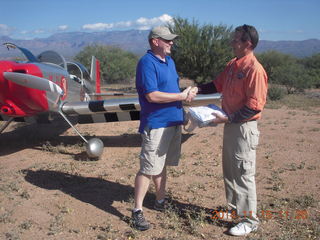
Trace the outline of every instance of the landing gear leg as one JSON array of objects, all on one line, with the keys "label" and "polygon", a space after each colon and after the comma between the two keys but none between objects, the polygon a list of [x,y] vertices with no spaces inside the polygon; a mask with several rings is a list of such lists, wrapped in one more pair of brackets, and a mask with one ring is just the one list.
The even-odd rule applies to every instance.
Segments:
[{"label": "landing gear leg", "polygon": [[90,158],[98,158],[102,155],[104,146],[102,141],[98,138],[93,138],[88,141],[87,141],[75,127],[67,118],[64,113],[63,114],[61,110],[58,110],[59,113],[65,120],[75,131],[86,143],[86,149],[87,153]]}]

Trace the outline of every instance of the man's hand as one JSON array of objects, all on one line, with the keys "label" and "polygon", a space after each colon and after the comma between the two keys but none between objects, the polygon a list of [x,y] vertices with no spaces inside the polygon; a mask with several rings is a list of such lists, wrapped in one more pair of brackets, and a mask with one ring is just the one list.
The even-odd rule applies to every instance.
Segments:
[{"label": "man's hand", "polygon": [[227,116],[224,115],[220,113],[212,113],[212,116],[213,114],[216,118],[211,121],[215,124],[225,123],[229,121]]},{"label": "man's hand", "polygon": [[189,92],[186,100],[187,102],[191,102],[196,96],[198,92],[198,88],[196,87],[192,87]]},{"label": "man's hand", "polygon": [[190,86],[184,90],[181,94],[184,101],[189,102],[191,102],[195,97],[197,95],[198,89],[197,87],[192,87]]},{"label": "man's hand", "polygon": [[192,87],[190,85],[189,87],[184,90],[184,91],[180,93],[182,99],[180,100],[187,101],[188,96],[190,91]]},{"label": "man's hand", "polygon": [[155,91],[148,93],[145,95],[147,100],[152,103],[166,103],[178,101],[185,101],[189,102],[194,99],[198,91],[197,87],[193,87],[193,88],[190,86],[182,92],[176,93],[169,93],[165,92]]}]

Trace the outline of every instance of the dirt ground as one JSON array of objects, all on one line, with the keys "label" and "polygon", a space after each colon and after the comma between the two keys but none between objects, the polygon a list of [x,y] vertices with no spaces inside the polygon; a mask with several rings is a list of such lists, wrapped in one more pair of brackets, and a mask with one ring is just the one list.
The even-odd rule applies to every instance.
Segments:
[{"label": "dirt ground", "polygon": [[[223,126],[201,128],[195,129],[193,133],[183,133],[182,157],[180,166],[168,169],[168,195],[171,200],[171,207],[167,212],[161,213],[153,210],[154,190],[153,184],[145,200],[145,215],[152,225],[152,229],[144,232],[136,231],[130,227],[130,211],[133,205],[134,179],[138,168],[141,139],[137,132],[138,122],[130,122],[78,125],[78,129],[86,136],[95,136],[101,138],[105,146],[103,156],[97,162],[87,159],[81,139],[62,122],[56,122],[51,125],[26,125],[19,123],[13,124],[0,135],[0,239],[35,239],[141,239],[145,240],[198,239],[234,239],[225,233],[231,224],[214,218],[210,212],[225,208],[225,200],[221,164],[222,132]],[[257,175],[258,213],[262,222],[257,232],[238,239],[320,239],[319,225],[320,173],[319,161],[320,151],[320,107],[303,110],[290,109],[283,107],[278,109],[266,108],[259,123],[261,136],[257,154]]]}]

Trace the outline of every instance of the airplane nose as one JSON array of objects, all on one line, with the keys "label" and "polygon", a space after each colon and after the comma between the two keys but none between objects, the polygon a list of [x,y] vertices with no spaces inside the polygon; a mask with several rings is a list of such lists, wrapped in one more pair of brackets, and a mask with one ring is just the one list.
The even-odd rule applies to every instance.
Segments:
[{"label": "airplane nose", "polygon": [[28,63],[18,63],[10,61],[0,61],[0,114],[9,116],[20,117],[31,116],[48,110],[48,105],[45,93],[41,90],[25,87],[21,85],[17,84],[6,77],[6,74],[12,75],[13,74],[19,75],[34,76],[41,75],[41,71],[36,65]]}]

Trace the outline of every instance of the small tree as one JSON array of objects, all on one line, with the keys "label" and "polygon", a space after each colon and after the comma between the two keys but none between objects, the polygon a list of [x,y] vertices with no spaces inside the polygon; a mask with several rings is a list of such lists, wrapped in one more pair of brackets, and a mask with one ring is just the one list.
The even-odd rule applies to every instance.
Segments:
[{"label": "small tree", "polygon": [[201,26],[194,20],[190,23],[187,19],[178,18],[174,18],[174,23],[169,26],[173,32],[179,35],[179,36],[172,50],[172,55],[176,63],[177,69],[180,75],[194,80],[198,83],[208,81],[216,77],[223,69],[232,56],[232,52],[229,43],[230,39],[231,29],[223,25],[215,26],[209,25],[209,24]]},{"label": "small tree", "polygon": [[268,76],[269,82],[273,83],[277,83],[280,84],[279,80],[276,76],[275,78],[275,73],[276,69],[285,65],[291,65],[296,63],[297,59],[290,55],[285,54],[275,51],[266,51],[266,52],[258,54],[257,53],[257,57],[260,62],[263,66]]},{"label": "small tree", "polygon": [[[273,83],[283,85],[286,89],[288,94],[303,90],[311,87],[313,82],[313,78],[309,69],[302,64],[301,60],[298,59],[290,55],[274,51],[268,51],[257,55],[258,59],[264,67],[267,73],[270,82]],[[307,62],[303,62],[306,64],[307,66]]]},{"label": "small tree", "polygon": [[286,93],[284,89],[278,86],[269,85],[268,92],[268,99],[269,99],[273,101],[279,100],[283,98],[284,97]]},{"label": "small tree", "polygon": [[274,76],[277,80],[278,83],[286,87],[288,95],[289,94],[291,94],[295,92],[300,92],[305,91],[303,90],[311,87],[311,78],[307,71],[304,67],[303,65],[296,63],[295,64],[285,65],[275,68],[274,75]]},{"label": "small tree", "polygon": [[304,66],[307,70],[309,75],[310,75],[312,84],[313,87],[320,88],[320,54],[316,54],[310,57],[306,58],[305,58],[299,61],[300,63],[304,65]]},{"label": "small tree", "polygon": [[95,45],[85,47],[81,52],[80,52],[75,56],[75,60],[80,62],[85,65],[89,70],[91,62],[91,56],[95,56],[100,62],[101,73],[105,81],[109,83],[126,82],[131,80],[134,78],[136,65],[138,61],[138,57],[132,53],[124,51],[119,48],[109,46]]}]

